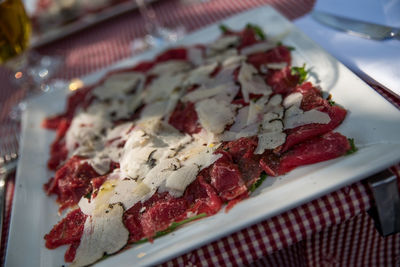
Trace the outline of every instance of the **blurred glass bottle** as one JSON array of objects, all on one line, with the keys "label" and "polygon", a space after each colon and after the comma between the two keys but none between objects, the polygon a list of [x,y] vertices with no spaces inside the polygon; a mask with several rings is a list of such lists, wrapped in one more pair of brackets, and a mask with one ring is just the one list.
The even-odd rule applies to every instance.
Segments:
[{"label": "blurred glass bottle", "polygon": [[30,21],[27,15],[23,4],[21,0],[0,0],[0,64],[4,64],[5,62],[22,54],[29,46],[29,41],[31,33],[31,26]]}]

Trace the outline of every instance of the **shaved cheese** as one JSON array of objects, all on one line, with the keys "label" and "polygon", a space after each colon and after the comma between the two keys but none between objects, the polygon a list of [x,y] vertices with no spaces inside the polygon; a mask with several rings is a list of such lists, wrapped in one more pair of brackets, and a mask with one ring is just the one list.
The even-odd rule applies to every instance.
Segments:
[{"label": "shaved cheese", "polygon": [[191,65],[185,60],[169,60],[164,62],[160,62],[153,67],[153,68],[149,70],[149,74],[156,75],[174,74],[177,73],[185,71],[191,68]]},{"label": "shaved cheese", "polygon": [[120,160],[120,169],[124,177],[137,178],[145,176],[150,169],[150,167],[146,163],[150,155],[156,148],[153,147],[151,141],[150,136],[141,130],[134,130],[130,135],[124,146],[121,159]]},{"label": "shaved cheese", "polygon": [[143,178],[148,173],[151,168],[150,164],[146,164],[149,160],[152,153],[158,149],[152,146],[146,146],[144,147],[136,147],[132,149],[128,150],[124,150],[124,153],[120,162],[120,166],[121,170],[126,177],[135,178]]},{"label": "shaved cheese", "polygon": [[103,175],[107,173],[109,171],[111,160],[108,156],[108,155],[102,153],[87,161],[92,167],[99,175]]},{"label": "shaved cheese", "polygon": [[280,95],[274,95],[274,96],[270,98],[269,102],[266,104],[265,109],[264,108],[265,113],[272,113],[276,114],[277,118],[283,118],[284,112],[284,108],[281,103],[282,101],[282,96]]},{"label": "shaved cheese", "polygon": [[212,50],[220,51],[232,46],[236,46],[239,42],[239,36],[233,35],[228,35],[230,36],[225,36],[218,39],[209,45],[208,48]]},{"label": "shaved cheese", "polygon": [[217,61],[209,64],[201,66],[191,71],[185,79],[183,84],[187,86],[197,84],[201,84],[210,79],[210,75],[215,69],[218,65]]},{"label": "shaved cheese", "polygon": [[256,149],[254,153],[257,154],[262,154],[267,149],[273,149],[285,143],[286,139],[286,134],[278,131],[279,132],[269,132],[263,133],[258,135],[258,144]]},{"label": "shaved cheese", "polygon": [[197,66],[201,65],[203,62],[203,49],[196,47],[190,47],[187,49],[188,61]]},{"label": "shaved cheese", "polygon": [[141,116],[140,120],[146,120],[150,118],[159,118],[163,117],[168,106],[169,102],[168,100],[166,101],[158,101],[147,104],[141,112]]},{"label": "shaved cheese", "polygon": [[222,66],[224,67],[228,67],[233,66],[235,68],[239,66],[240,66],[241,63],[245,61],[247,57],[242,55],[234,55],[236,56],[231,56],[227,58],[222,62]]},{"label": "shaved cheese", "polygon": [[113,98],[124,98],[129,91],[137,90],[144,85],[143,84],[145,77],[143,74],[135,72],[124,72],[120,73],[113,74],[104,81],[101,85],[94,88],[92,92],[96,97],[103,100]]},{"label": "shaved cheese", "polygon": [[167,103],[164,114],[164,121],[168,122],[171,115],[174,110],[175,110],[176,106],[181,98],[182,97],[180,93],[176,92],[175,92],[170,95],[170,96]]},{"label": "shaved cheese", "polygon": [[277,63],[270,63],[262,65],[269,69],[279,69],[277,70],[285,68],[287,66],[287,62],[279,62]]},{"label": "shaved cheese", "polygon": [[175,171],[181,167],[181,164],[179,160],[175,158],[164,158],[151,170],[143,181],[143,183],[153,190],[156,190],[159,186],[163,184],[169,175],[174,171]]},{"label": "shaved cheese", "polygon": [[[101,215],[106,210],[108,206],[118,203],[122,204],[125,210],[130,208],[140,201],[144,201],[151,197],[154,192],[145,184],[141,182],[136,182],[136,180],[123,178],[123,180],[117,179],[109,179],[105,181],[98,191],[98,193],[95,198],[88,199],[84,197],[82,197],[78,204],[82,212],[87,215],[92,216]],[[111,178],[111,174],[108,178]]]},{"label": "shaved cheese", "polygon": [[286,109],[284,121],[285,129],[290,129],[312,123],[327,124],[330,122],[330,118],[328,114],[314,109],[308,111],[304,111],[295,106],[291,106],[287,111]]},{"label": "shaved cheese", "polygon": [[259,125],[260,124],[257,123],[247,126],[239,131],[240,132],[232,131],[226,131],[222,134],[221,139],[223,141],[231,141],[236,140],[243,137],[249,137],[257,135],[257,134],[259,130]]},{"label": "shaved cheese", "polygon": [[[283,124],[282,120],[275,118],[268,121],[264,121],[262,125],[263,132],[282,132],[283,130]],[[271,113],[269,114],[273,114],[275,113]]]},{"label": "shaved cheese", "polygon": [[80,112],[74,117],[68,130],[65,137],[66,141],[66,147],[68,150],[70,155],[74,154],[83,155],[90,155],[97,150],[102,148],[102,144],[101,139],[103,138],[99,135],[102,129],[107,129],[111,124],[105,117],[104,113],[100,112],[98,113]]},{"label": "shaved cheese", "polygon": [[[264,101],[260,101],[252,102],[252,100],[249,104],[249,110],[246,125],[254,124],[255,123],[260,121],[262,117],[264,106]],[[261,100],[263,100],[262,98]]]},{"label": "shaved cheese", "polygon": [[244,55],[249,55],[257,53],[264,52],[271,49],[276,47],[276,44],[271,42],[269,42],[265,41],[267,42],[262,42],[247,46],[241,50],[241,54]]},{"label": "shaved cheese", "polygon": [[78,203],[78,206],[82,212],[83,213],[87,215],[91,215],[93,212],[95,206],[91,204],[90,200],[88,198],[84,197],[82,197]]},{"label": "shaved cheese", "polygon": [[190,135],[181,133],[175,128],[171,125],[166,122],[161,122],[160,125],[160,130],[157,134],[157,138],[168,146],[169,150],[174,149],[177,147],[184,145],[192,141],[192,139]]},{"label": "shaved cheese", "polygon": [[246,106],[239,109],[236,116],[235,121],[230,128],[231,131],[238,132],[247,125],[247,121],[249,112],[249,106]]},{"label": "shaved cheese", "polygon": [[201,124],[207,131],[218,134],[223,132],[226,126],[234,122],[234,113],[232,109],[232,106],[225,102],[218,102],[214,99],[206,99],[196,103],[195,108],[199,118]]},{"label": "shaved cheese", "polygon": [[148,86],[144,92],[144,99],[145,103],[149,103],[160,100],[168,99],[169,97],[174,91],[179,89],[185,76],[184,74],[176,74],[172,75],[168,74],[169,75],[163,75],[156,78],[152,80],[151,84]]},{"label": "shaved cheese", "polygon": [[114,193],[109,200],[110,203],[120,203],[124,206],[125,210],[127,210],[134,206],[137,203],[146,200],[152,196],[154,192],[148,186],[141,182],[138,183],[133,180],[128,179],[119,181],[114,189]]},{"label": "shaved cheese", "polygon": [[[233,59],[238,57],[230,57],[222,63],[222,65],[217,73],[214,77],[206,79],[201,83],[202,87],[207,88],[212,88],[220,85],[227,84],[233,84],[234,78],[234,72],[240,65],[238,61],[237,63],[233,62],[237,59]],[[230,60],[231,58],[232,62],[225,62]],[[237,90],[235,90],[236,94],[235,95],[237,94]]]},{"label": "shaved cheese", "polygon": [[205,168],[209,167],[212,164],[222,156],[221,154],[213,154],[209,151],[203,151],[203,152],[196,155],[197,156],[192,157],[184,163],[186,165],[176,171],[172,172],[168,177],[166,181],[166,188],[176,197],[180,197],[184,192],[187,186],[193,182],[196,178],[198,173]]},{"label": "shaved cheese", "polygon": [[100,213],[92,216],[88,216],[84,225],[84,230],[79,245],[77,249],[75,258],[71,266],[75,267],[86,266],[102,258],[104,254],[114,254],[126,245],[129,237],[129,232],[123,223],[122,218],[124,210],[121,203],[110,205]]},{"label": "shaved cheese", "polygon": [[288,108],[292,106],[300,107],[302,101],[303,95],[299,92],[295,92],[297,93],[288,94],[290,95],[286,96],[283,102],[283,106],[286,108]]},{"label": "shaved cheese", "polygon": [[241,85],[242,93],[244,100],[248,103],[250,99],[249,100],[249,95],[250,93],[255,94],[260,94],[268,96],[272,93],[272,90],[258,74],[257,70],[251,65],[244,62],[243,62],[240,69],[238,77],[238,79]]},{"label": "shaved cheese", "polygon": [[185,101],[197,102],[198,100],[202,100],[202,99],[214,97],[218,100],[226,99],[226,102],[231,102],[237,93],[237,92],[239,88],[232,82],[228,83],[225,83],[212,88],[205,88],[201,87],[185,95],[182,100]]},{"label": "shaved cheese", "polygon": [[275,94],[277,95],[272,96],[269,100],[267,104],[267,110],[273,109],[271,108],[275,106],[280,106],[282,102],[282,96],[279,94]]},{"label": "shaved cheese", "polygon": [[133,127],[133,123],[132,122],[128,122],[119,125],[115,127],[110,129],[110,128],[108,129],[106,138],[108,142],[109,141],[119,138],[120,140],[124,140],[127,136],[128,131]]},{"label": "shaved cheese", "polygon": [[207,63],[218,62],[222,62],[227,59],[232,57],[233,56],[237,56],[238,54],[237,49],[229,49],[221,52],[219,52],[215,54],[211,54],[206,58],[205,62]]}]

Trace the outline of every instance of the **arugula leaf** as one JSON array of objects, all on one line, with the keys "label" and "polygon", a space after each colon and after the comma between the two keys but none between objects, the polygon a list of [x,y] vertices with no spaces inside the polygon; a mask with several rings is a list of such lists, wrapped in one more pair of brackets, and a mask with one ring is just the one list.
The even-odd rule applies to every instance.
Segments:
[{"label": "arugula leaf", "polygon": [[225,33],[223,34],[227,33],[231,31],[229,27],[223,24],[220,24],[219,27],[219,29],[223,32],[221,33]]},{"label": "arugula leaf", "polygon": [[[193,221],[207,216],[205,213],[201,213],[201,214],[188,218],[179,222],[172,222],[170,226],[166,229],[162,231],[157,232],[153,237],[154,239],[165,235],[170,233],[180,226],[184,224],[186,224]],[[134,243],[132,244],[141,244],[149,241],[148,238],[144,238]]]},{"label": "arugula leaf", "polygon": [[285,46],[289,51],[293,51],[297,48],[291,46]]},{"label": "arugula leaf", "polygon": [[354,153],[359,150],[358,149],[355,145],[354,140],[353,138],[348,138],[348,140],[350,144],[351,148],[346,152],[346,155],[349,155]]},{"label": "arugula leaf", "polygon": [[279,41],[275,44],[278,46],[284,46],[290,51],[296,50],[295,49],[295,47],[285,45],[280,41]]},{"label": "arugula leaf", "polygon": [[291,74],[294,75],[298,75],[299,77],[299,82],[297,83],[301,84],[305,81],[308,75],[308,71],[305,69],[306,65],[304,63],[302,67],[292,67],[291,70]]},{"label": "arugula leaf", "polygon": [[253,184],[251,186],[249,189],[250,192],[254,192],[263,182],[267,177],[267,174],[264,172],[263,172],[258,180]]},{"label": "arugula leaf", "polygon": [[88,192],[85,196],[84,194],[84,198],[86,198],[90,200],[91,198],[92,192]]},{"label": "arugula leaf", "polygon": [[328,102],[330,106],[335,106],[336,105],[335,101],[334,101],[330,99],[329,98]]},{"label": "arugula leaf", "polygon": [[260,39],[261,40],[265,40],[266,38],[265,34],[261,27],[257,26],[259,25],[251,24],[250,23],[246,25],[246,28],[251,29],[255,32],[255,33]]}]

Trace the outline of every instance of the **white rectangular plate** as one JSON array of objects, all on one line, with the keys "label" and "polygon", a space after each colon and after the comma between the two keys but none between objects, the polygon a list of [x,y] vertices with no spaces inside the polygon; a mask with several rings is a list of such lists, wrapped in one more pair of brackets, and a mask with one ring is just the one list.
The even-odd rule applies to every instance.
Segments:
[{"label": "white rectangular plate", "polygon": [[[332,94],[334,100],[349,110],[346,120],[337,130],[348,137],[354,138],[359,151],[354,154],[329,161],[299,168],[280,178],[270,178],[249,198],[236,205],[228,214],[222,211],[216,215],[185,226],[171,234],[155,240],[152,244],[148,243],[133,247],[117,255],[108,258],[94,266],[132,266],[151,265],[163,262],[260,221],[271,217],[349,184],[357,181],[400,161],[400,112],[341,64],[325,52],[287,20],[271,8],[264,6],[235,16],[222,22],[233,28],[240,29],[250,22],[261,25],[267,34],[275,37],[284,33],[283,43],[296,47],[294,54],[294,65],[300,65],[305,62],[313,71],[313,79],[319,80],[323,90]],[[57,206],[52,198],[47,197],[43,190],[43,185],[52,174],[46,168],[50,143],[54,137],[54,133],[42,129],[40,125],[43,118],[64,110],[65,92],[57,91],[32,100],[23,118],[23,133],[21,147],[21,155],[16,182],[8,247],[5,266],[62,266],[65,247],[54,250],[45,249],[43,237],[61,218],[57,214]],[[180,44],[205,43],[211,41],[219,36],[218,23],[187,36]],[[151,58],[161,50],[157,49],[120,63],[115,68],[131,65],[141,60]],[[104,74],[106,69],[83,79],[87,83],[93,83]]]}]

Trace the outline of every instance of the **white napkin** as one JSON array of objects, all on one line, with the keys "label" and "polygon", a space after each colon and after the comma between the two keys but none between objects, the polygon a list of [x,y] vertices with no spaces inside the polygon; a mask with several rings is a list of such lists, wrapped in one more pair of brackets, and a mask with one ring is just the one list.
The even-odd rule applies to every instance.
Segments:
[{"label": "white napkin", "polygon": [[[321,24],[313,19],[309,14],[295,21],[295,24],[312,39],[318,43],[339,60],[356,73],[365,73],[400,96],[400,40],[374,41],[350,35],[333,29]],[[400,27],[400,0],[319,0],[315,5],[314,9],[352,18],[389,26]]]}]

